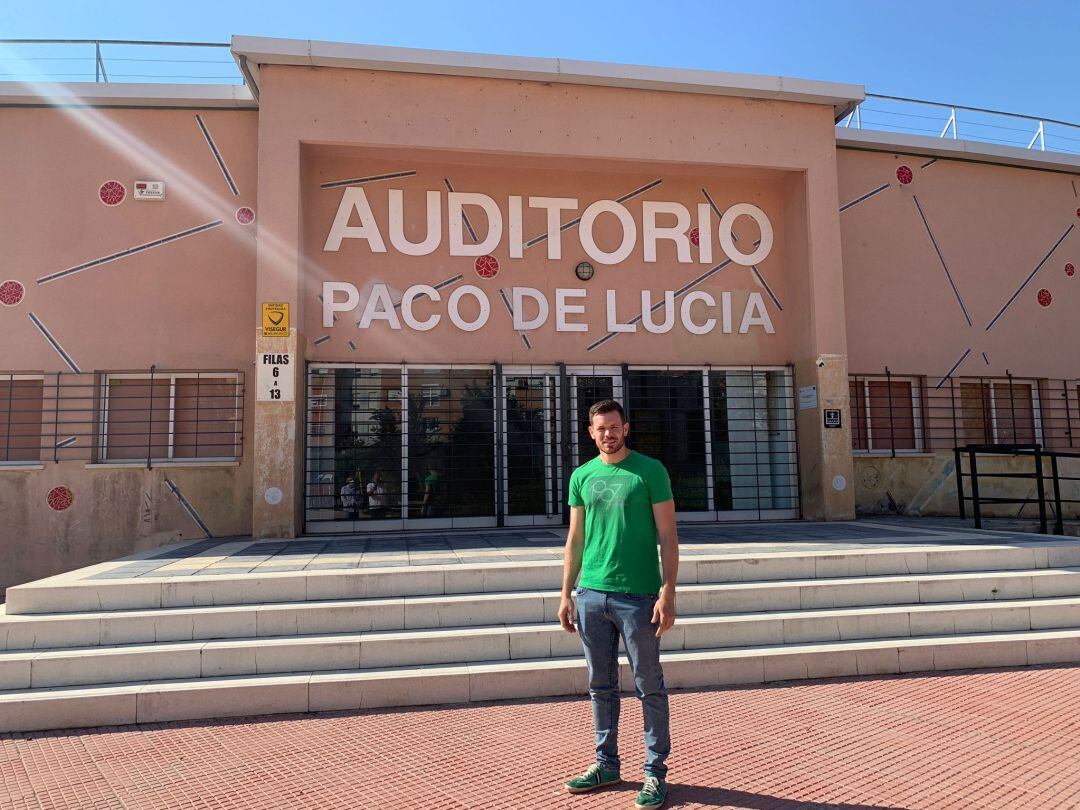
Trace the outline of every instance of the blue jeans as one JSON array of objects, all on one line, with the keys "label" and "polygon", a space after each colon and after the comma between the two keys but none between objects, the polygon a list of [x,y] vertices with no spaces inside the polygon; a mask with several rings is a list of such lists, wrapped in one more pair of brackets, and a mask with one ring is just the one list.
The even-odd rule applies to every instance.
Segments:
[{"label": "blue jeans", "polygon": [[670,751],[669,714],[668,699],[659,658],[660,639],[655,636],[657,625],[651,623],[657,595],[603,592],[579,587],[576,592],[578,628],[583,644],[590,677],[589,687],[595,728],[596,760],[606,770],[620,770],[617,740],[620,708],[618,652],[620,635],[624,642],[635,680],[636,693],[643,706],[646,758],[644,772],[665,780],[667,772],[666,760]]}]

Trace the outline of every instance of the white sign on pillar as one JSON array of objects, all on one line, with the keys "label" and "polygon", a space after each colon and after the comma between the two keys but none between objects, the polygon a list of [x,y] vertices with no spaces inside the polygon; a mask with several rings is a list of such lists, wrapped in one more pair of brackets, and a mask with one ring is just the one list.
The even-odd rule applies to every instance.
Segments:
[{"label": "white sign on pillar", "polygon": [[286,353],[260,353],[257,362],[257,402],[270,402],[274,401],[287,402],[294,401],[294,385],[295,381],[293,355]]}]

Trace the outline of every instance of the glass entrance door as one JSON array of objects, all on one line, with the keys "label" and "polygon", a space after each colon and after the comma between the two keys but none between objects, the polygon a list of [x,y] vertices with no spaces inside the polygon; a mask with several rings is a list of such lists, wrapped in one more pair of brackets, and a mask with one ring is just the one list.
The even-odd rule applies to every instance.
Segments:
[{"label": "glass entrance door", "polygon": [[571,450],[572,466],[575,467],[596,457],[598,453],[595,443],[588,431],[588,412],[593,403],[606,399],[614,399],[624,404],[624,392],[621,366],[598,366],[596,367],[571,367],[567,368],[570,387],[570,412],[572,421],[571,440]]},{"label": "glass entrance door", "polygon": [[402,504],[407,485],[403,451],[407,446],[402,419],[402,368],[395,365],[374,365],[359,367],[348,364],[326,364],[309,368],[308,381],[305,482],[305,523],[308,532],[353,532],[374,529],[400,529],[404,527]]},{"label": "glass entrance door", "polygon": [[598,455],[588,431],[588,410],[594,402],[614,398],[625,406],[631,426],[628,446],[663,462],[671,477],[678,517],[682,520],[742,520],[798,517],[799,501],[793,379],[790,368],[561,366],[427,365],[326,363],[309,366],[304,506],[308,533],[542,525],[560,525],[565,515],[565,489],[573,469]]},{"label": "glass entrance door", "polygon": [[424,528],[470,528],[496,526],[496,498],[495,369],[491,366],[459,366],[326,363],[309,367],[305,497],[305,529],[312,533]]},{"label": "glass entrance door", "polygon": [[718,520],[743,520],[752,515],[759,519],[782,519],[798,517],[799,494],[793,380],[790,368],[755,369],[735,368],[726,370],[713,368],[708,371],[709,386],[708,413],[712,474],[712,489]]},{"label": "glass entrance door", "polygon": [[495,458],[494,369],[489,366],[407,366],[404,370],[404,400],[407,404],[406,461],[404,465],[404,515],[407,528],[464,528],[496,525],[495,499]]},{"label": "glass entrance door", "polygon": [[562,463],[560,441],[562,424],[560,378],[556,367],[510,367],[503,368],[502,381],[503,410],[502,419],[502,512],[506,526],[561,524],[562,520]]},{"label": "glass entrance door", "polygon": [[684,520],[714,519],[710,488],[712,473],[705,409],[708,380],[703,369],[664,368],[631,368],[627,376],[627,396],[628,416],[631,426],[629,445],[635,450],[661,461],[669,472],[678,518]]}]

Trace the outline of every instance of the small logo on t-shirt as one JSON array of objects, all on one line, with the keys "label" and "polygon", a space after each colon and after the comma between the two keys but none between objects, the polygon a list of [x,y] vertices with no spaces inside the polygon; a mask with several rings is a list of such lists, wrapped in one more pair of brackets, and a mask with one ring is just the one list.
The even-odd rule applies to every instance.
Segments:
[{"label": "small logo on t-shirt", "polygon": [[621,503],[626,498],[626,483],[610,477],[594,479],[591,483],[591,490],[594,503],[601,502],[605,504],[609,504]]}]

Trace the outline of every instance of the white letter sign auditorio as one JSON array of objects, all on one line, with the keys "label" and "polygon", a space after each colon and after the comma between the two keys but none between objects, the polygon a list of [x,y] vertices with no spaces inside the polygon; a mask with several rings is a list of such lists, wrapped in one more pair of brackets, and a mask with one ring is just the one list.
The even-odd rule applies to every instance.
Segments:
[{"label": "white letter sign auditorio", "polygon": [[[750,266],[761,263],[770,254],[773,243],[773,232],[771,222],[762,210],[756,206],[746,203],[739,203],[730,207],[725,211],[718,227],[718,235],[721,246],[725,252],[737,265]],[[731,233],[735,220],[740,216],[748,216],[756,222],[760,231],[760,241],[755,251],[749,254],[744,254],[736,246]]]},{"label": "white letter sign auditorio", "polygon": [[[607,265],[618,264],[630,256],[636,243],[637,229],[633,217],[623,205],[611,200],[601,200],[593,203],[584,210],[579,226],[579,235],[583,249],[596,262]],[[605,252],[597,246],[593,233],[595,221],[601,213],[609,213],[614,215],[621,225],[623,236],[621,244],[612,252]]]},{"label": "white letter sign auditorio", "polygon": [[[347,323],[400,341],[404,333],[433,333],[417,340],[463,340],[457,332],[476,333],[468,352],[509,339],[536,353],[561,352],[577,333],[600,331],[605,338],[581,343],[590,353],[618,334],[629,358],[653,335],[774,335],[779,304],[725,273],[733,282],[728,289],[714,289],[712,277],[730,263],[753,268],[769,259],[777,235],[765,211],[728,193],[714,199],[703,189],[706,203],[682,183],[683,202],[650,198],[673,186],[658,179],[618,198],[613,175],[610,189],[590,175],[579,175],[583,196],[547,196],[543,193],[573,193],[570,188],[543,188],[545,174],[533,173],[536,195],[521,194],[505,177],[498,181],[498,194],[454,191],[449,179],[428,187],[416,171],[377,176],[373,170],[367,180],[412,177],[395,188],[349,180],[322,185],[343,190],[322,249],[338,256],[305,257],[321,312],[310,303],[312,319],[328,331]],[[776,259],[757,273],[758,279],[785,272]],[[716,265],[704,274],[688,272],[687,264]],[[314,208],[333,207],[329,195]],[[536,344],[525,332],[544,332]],[[314,341],[317,346],[332,338],[326,333]],[[582,288],[562,288],[571,279]],[[322,280],[336,274],[341,280]]]}]

